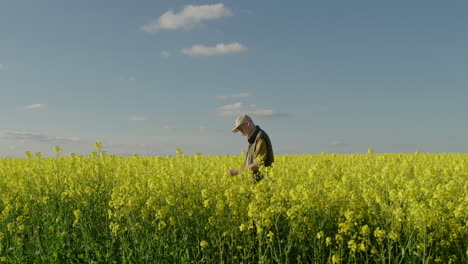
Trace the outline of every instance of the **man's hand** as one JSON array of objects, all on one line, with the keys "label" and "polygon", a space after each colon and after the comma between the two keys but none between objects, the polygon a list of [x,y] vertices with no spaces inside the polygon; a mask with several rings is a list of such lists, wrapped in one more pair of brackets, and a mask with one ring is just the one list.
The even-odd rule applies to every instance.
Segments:
[{"label": "man's hand", "polygon": [[234,176],[237,175],[242,172],[242,169],[232,169],[228,171],[228,173],[230,176]]}]

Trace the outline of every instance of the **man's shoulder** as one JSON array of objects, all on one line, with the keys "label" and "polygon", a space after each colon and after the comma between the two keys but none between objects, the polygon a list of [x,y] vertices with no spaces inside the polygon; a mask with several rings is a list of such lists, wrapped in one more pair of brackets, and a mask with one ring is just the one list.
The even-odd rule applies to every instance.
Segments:
[{"label": "man's shoulder", "polygon": [[257,138],[256,142],[257,144],[266,143],[265,139],[261,137],[260,137],[258,138]]},{"label": "man's shoulder", "polygon": [[269,135],[264,131],[266,130],[260,129],[257,139],[264,139],[264,138],[269,140]]}]

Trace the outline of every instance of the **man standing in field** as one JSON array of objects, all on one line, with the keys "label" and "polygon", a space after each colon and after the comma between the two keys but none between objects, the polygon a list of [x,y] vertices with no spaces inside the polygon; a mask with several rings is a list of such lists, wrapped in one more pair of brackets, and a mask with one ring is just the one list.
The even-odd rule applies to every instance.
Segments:
[{"label": "man standing in field", "polygon": [[254,124],[252,120],[249,116],[244,114],[239,116],[235,122],[235,126],[232,130],[233,133],[236,133],[240,131],[242,135],[247,137],[249,144],[245,159],[244,165],[244,169],[233,169],[228,172],[231,176],[237,175],[238,174],[245,170],[252,170],[254,174],[254,179],[259,182],[263,177],[259,171],[259,166],[271,166],[274,161],[274,158],[272,146],[270,139],[266,132],[259,127]]}]

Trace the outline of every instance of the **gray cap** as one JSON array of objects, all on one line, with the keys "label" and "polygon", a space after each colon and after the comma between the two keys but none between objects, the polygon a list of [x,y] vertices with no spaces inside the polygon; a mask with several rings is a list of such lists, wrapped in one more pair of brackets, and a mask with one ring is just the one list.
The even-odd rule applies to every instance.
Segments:
[{"label": "gray cap", "polygon": [[233,134],[234,133],[240,132],[239,131],[238,127],[242,124],[249,121],[252,122],[252,118],[245,114],[238,116],[235,123],[235,127],[232,130]]}]

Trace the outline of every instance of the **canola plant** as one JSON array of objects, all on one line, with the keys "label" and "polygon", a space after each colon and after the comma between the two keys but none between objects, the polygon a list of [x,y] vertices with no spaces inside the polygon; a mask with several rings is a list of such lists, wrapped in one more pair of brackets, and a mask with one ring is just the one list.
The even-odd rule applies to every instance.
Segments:
[{"label": "canola plant", "polygon": [[38,153],[22,159],[0,158],[0,263],[468,263],[468,155],[419,153],[403,154],[355,154],[277,155],[273,167],[261,169],[266,178],[258,183],[253,183],[249,172],[231,178],[226,172],[230,169],[239,167],[243,162],[243,156],[188,156],[180,153],[175,157],[119,157],[105,153],[98,144],[98,149],[87,156],[72,154],[66,157],[44,158]]}]

